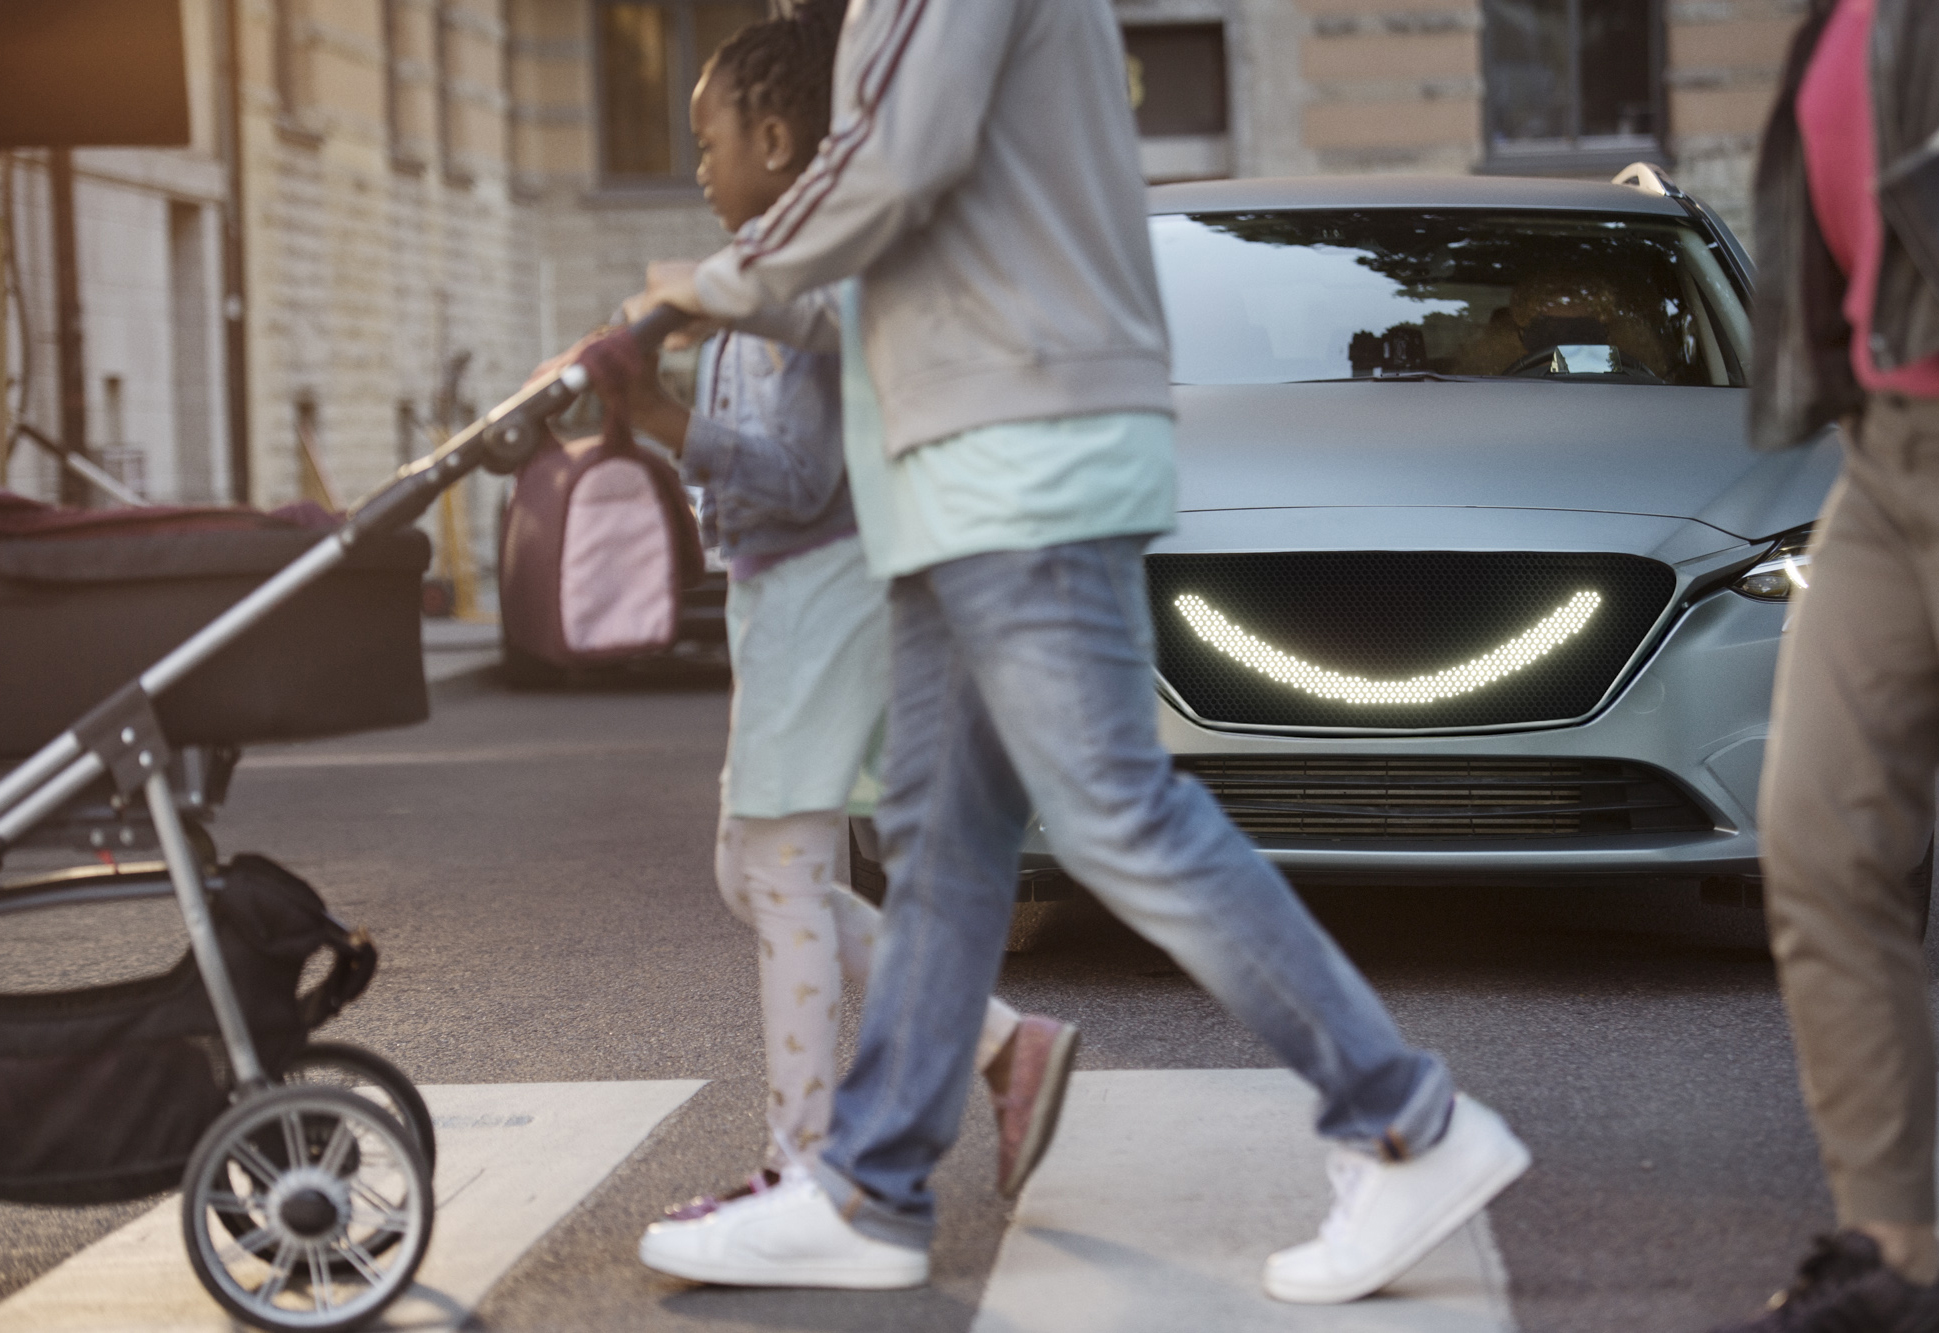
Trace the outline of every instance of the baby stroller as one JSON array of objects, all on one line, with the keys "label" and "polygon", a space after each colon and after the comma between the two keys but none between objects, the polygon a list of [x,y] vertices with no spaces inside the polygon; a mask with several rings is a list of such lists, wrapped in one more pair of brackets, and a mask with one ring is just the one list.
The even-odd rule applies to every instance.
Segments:
[{"label": "baby stroller", "polygon": [[[406,470],[293,560],[0,778],[0,856],[47,828],[99,850],[136,850],[151,837],[161,860],[69,870],[0,886],[0,913],[173,896],[189,937],[189,954],[163,975],[80,991],[0,996],[0,1199],[73,1205],[136,1198],[181,1183],[183,1235],[191,1265],[209,1294],[233,1316],[263,1329],[348,1330],[374,1318],[410,1286],[432,1235],[435,1133],[423,1100],[404,1075],[377,1055],[346,1044],[309,1042],[309,1033],[362,993],[376,965],[375,947],[333,918],[310,886],[261,856],[218,861],[204,827],[244,743],[390,725],[426,711],[417,641],[416,583],[427,553],[411,526],[441,491],[480,466],[509,473],[545,438],[546,421],[585,391],[589,373],[575,364],[534,383]],[[397,634],[368,636],[316,610],[332,581],[411,567],[405,658],[396,653]],[[264,671],[262,654],[294,653],[315,671],[319,634],[351,643],[319,675],[340,681],[345,669],[397,679],[404,659],[416,685],[287,696],[292,672]],[[3,675],[37,643],[30,618],[51,596],[0,562],[0,613],[19,615],[0,660],[0,700],[20,697]],[[101,639],[137,640],[157,600],[152,591],[111,609]],[[660,308],[629,330],[642,348],[654,345],[685,318]],[[326,976],[302,990],[305,963],[320,953],[330,959]],[[56,541],[35,558],[72,565],[76,556]]]}]

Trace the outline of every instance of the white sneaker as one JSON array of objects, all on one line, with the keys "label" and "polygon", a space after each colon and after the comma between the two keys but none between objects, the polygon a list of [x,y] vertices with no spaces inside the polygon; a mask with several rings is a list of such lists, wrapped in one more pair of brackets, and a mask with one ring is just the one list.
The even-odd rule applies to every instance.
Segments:
[{"label": "white sneaker", "polygon": [[1268,1295],[1283,1301],[1306,1304],[1336,1304],[1359,1299],[1393,1282],[1527,1170],[1531,1154],[1493,1110],[1459,1094],[1442,1141],[1416,1158],[1389,1164],[1363,1153],[1336,1148],[1327,1165],[1336,1199],[1317,1240],[1274,1253],[1266,1263],[1264,1281]]},{"label": "white sneaker", "polygon": [[733,1201],[694,1221],[660,1221],[648,1226],[638,1249],[642,1262],[658,1271],[690,1280],[731,1285],[868,1289],[895,1289],[919,1286],[928,1280],[929,1261],[926,1251],[885,1243],[857,1232],[841,1216],[824,1190],[809,1176],[788,1171],[780,1186]]}]

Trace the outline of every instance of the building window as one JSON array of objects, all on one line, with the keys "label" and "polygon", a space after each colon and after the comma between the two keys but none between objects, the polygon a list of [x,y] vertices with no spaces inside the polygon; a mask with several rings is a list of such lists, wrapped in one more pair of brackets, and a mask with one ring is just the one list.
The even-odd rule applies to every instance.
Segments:
[{"label": "building window", "polygon": [[379,17],[381,23],[384,66],[384,104],[387,146],[393,165],[399,164],[402,135],[402,90],[400,86],[400,62],[401,58],[400,23],[397,0],[382,0]]},{"label": "building window", "polygon": [[620,185],[686,181],[696,166],[686,107],[702,66],[713,51],[742,26],[768,17],[767,0],[596,0],[599,84],[601,172],[607,182]]},{"label": "building window", "polygon": [[1484,54],[1489,167],[1513,171],[1611,171],[1640,158],[1661,161],[1665,132],[1663,80],[1664,46],[1661,0],[1484,0]]},{"label": "building window", "polygon": [[272,11],[273,66],[278,108],[277,128],[286,139],[311,145],[320,143],[322,137],[315,120],[314,32],[304,0],[274,0]]},{"label": "building window", "polygon": [[279,113],[287,119],[302,108],[306,100],[301,84],[305,82],[297,31],[299,17],[295,12],[295,0],[275,0],[272,11],[274,74]]},{"label": "building window", "polygon": [[1218,23],[1135,25],[1124,29],[1127,88],[1137,122],[1143,168],[1149,180],[1174,180],[1223,176],[1230,172],[1229,103],[1224,27]]},{"label": "building window", "polygon": [[109,474],[138,495],[148,498],[149,486],[144,448],[129,442],[127,431],[124,380],[120,375],[106,375],[102,381],[102,399],[105,442],[91,451]]},{"label": "building window", "polygon": [[461,37],[454,30],[447,4],[441,0],[432,9],[434,74],[436,95],[436,130],[439,159],[446,183],[462,187],[472,184],[472,178],[462,159],[462,122],[463,110],[454,97],[457,53],[455,47]]},{"label": "building window", "polygon": [[169,248],[170,360],[174,386],[173,492],[176,499],[191,503],[215,503],[225,488],[219,485],[220,425],[217,406],[222,384],[215,339],[217,294],[212,279],[218,271],[208,218],[213,211],[198,203],[178,200],[169,202]]}]

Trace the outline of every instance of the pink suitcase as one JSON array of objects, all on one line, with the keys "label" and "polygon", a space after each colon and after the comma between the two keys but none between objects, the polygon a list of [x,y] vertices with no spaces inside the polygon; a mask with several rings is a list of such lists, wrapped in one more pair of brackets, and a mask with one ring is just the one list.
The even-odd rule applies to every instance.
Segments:
[{"label": "pink suitcase", "polygon": [[630,443],[615,446],[595,436],[564,443],[549,440],[519,469],[502,530],[499,575],[505,668],[513,683],[539,683],[558,678],[568,669],[620,662],[665,652],[681,634],[683,593],[703,579],[704,563],[696,523],[678,475],[666,461]]}]

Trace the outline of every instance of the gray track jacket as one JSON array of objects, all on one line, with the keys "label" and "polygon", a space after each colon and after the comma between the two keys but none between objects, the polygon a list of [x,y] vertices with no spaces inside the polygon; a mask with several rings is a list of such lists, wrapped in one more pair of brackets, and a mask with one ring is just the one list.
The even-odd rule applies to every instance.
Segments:
[{"label": "gray track jacket", "polygon": [[834,122],[813,163],[774,207],[699,268],[695,284],[709,313],[734,321],[851,275],[862,274],[862,334],[869,369],[881,399],[890,454],[996,422],[1108,412],[1172,410],[1166,332],[1150,250],[1134,126],[1125,91],[1121,41],[1109,0],[852,0],[837,53]]}]

